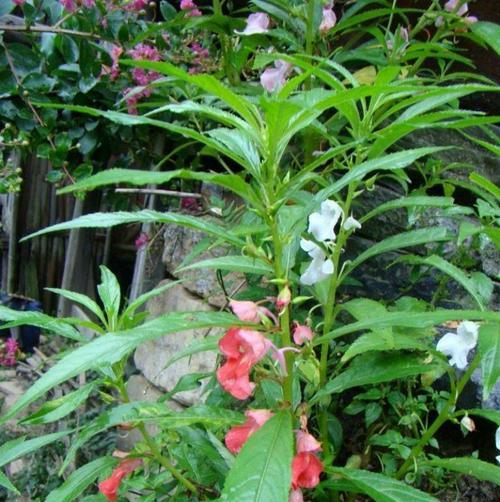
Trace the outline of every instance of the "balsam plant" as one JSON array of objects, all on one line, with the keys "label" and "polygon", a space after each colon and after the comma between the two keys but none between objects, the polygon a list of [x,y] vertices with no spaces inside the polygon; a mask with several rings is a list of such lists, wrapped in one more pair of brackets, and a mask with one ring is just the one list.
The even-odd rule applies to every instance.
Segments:
[{"label": "balsam plant", "polygon": [[[264,68],[262,85],[227,85],[215,76],[189,73],[178,66],[158,61],[125,61],[121,63],[166,76],[156,85],[181,90],[186,96],[181,102],[168,102],[137,115],[78,106],[60,106],[125,126],[149,126],[201,143],[204,154],[221,165],[217,171],[182,169],[160,172],[125,169],[109,169],[61,189],[60,193],[81,192],[122,183],[137,185],[203,181],[216,184],[240,197],[247,209],[238,221],[216,223],[187,214],[149,210],[91,214],[36,232],[30,238],[49,232],[88,227],[104,227],[135,222],[174,223],[199,230],[231,249],[226,256],[183,264],[183,270],[208,268],[245,273],[256,287],[237,298],[228,298],[228,312],[170,312],[149,321],[135,311],[156,289],[127,306],[114,276],[104,267],[98,292],[103,306],[78,293],[55,291],[86,307],[96,320],[85,324],[97,334],[89,341],[75,331],[77,320],[0,310],[9,324],[34,323],[79,343],[43,375],[2,418],[5,423],[61,383],[91,369],[99,375],[90,385],[42,406],[23,423],[50,423],[74,411],[93,391],[98,391],[110,408],[93,421],[76,429],[6,444],[0,449],[0,465],[70,434],[74,434],[61,474],[87,439],[112,427],[138,428],[143,439],[124,460],[102,457],[78,468],[46,500],[74,500],[98,479],[100,495],[112,501],[130,489],[146,500],[219,500],[236,501],[337,500],[342,493],[363,493],[377,501],[438,500],[421,489],[423,477],[437,469],[467,474],[498,483],[500,467],[473,457],[441,458],[435,435],[448,420],[470,430],[470,416],[480,415],[500,425],[498,410],[457,409],[457,401],[475,369],[481,366],[484,398],[488,396],[499,377],[498,314],[490,311],[476,279],[442,256],[441,245],[457,238],[444,227],[425,227],[394,234],[353,256],[348,247],[353,235],[383,213],[398,209],[455,208],[452,193],[431,196],[424,187],[412,191],[406,169],[448,147],[400,148],[398,140],[421,128],[461,129],[473,125],[485,127],[495,119],[460,108],[457,100],[472,93],[497,91],[493,84],[464,73],[451,73],[451,62],[462,59],[445,38],[464,27],[463,2],[443,9],[434,0],[412,30],[396,24],[395,17],[405,19],[406,12],[387,2],[356,2],[335,25],[331,2],[252,2],[262,11],[251,16],[240,37],[277,36],[276,51],[255,54],[254,68]],[[408,260],[431,267],[457,281],[475,303],[475,310],[443,309],[407,296],[393,302],[345,297],[342,291],[362,264],[380,254],[426,246],[429,257],[410,256]],[[154,403],[131,402],[127,393],[125,363],[139,343],[161,336],[181,336],[184,329],[221,327],[226,334],[191,346],[175,357],[186,357],[205,350],[215,350],[221,355],[212,375],[183,375],[174,389]],[[386,177],[402,185],[405,195],[365,212],[359,198]],[[177,392],[196,387],[206,378],[206,402],[175,413],[164,403]],[[366,430],[355,454],[349,455],[342,418],[363,411]],[[498,194],[487,180],[475,177],[476,191],[494,209],[484,221],[487,235],[495,235]],[[330,39],[319,34],[353,35],[353,41],[330,52]],[[433,391],[431,383],[446,374],[450,392]],[[414,38],[428,26],[438,26],[430,42]],[[428,57],[437,59],[440,70],[434,75],[424,67]],[[444,325],[450,329],[436,344],[434,327]],[[222,38],[225,54],[236,49],[229,38]],[[154,423],[161,432],[152,436],[145,425]],[[12,483],[3,475],[0,483],[14,491]],[[377,18],[376,26],[358,27]],[[269,13],[279,27],[271,30]],[[370,67],[359,67],[359,61],[369,61]],[[235,84],[234,66],[228,82]]]}]

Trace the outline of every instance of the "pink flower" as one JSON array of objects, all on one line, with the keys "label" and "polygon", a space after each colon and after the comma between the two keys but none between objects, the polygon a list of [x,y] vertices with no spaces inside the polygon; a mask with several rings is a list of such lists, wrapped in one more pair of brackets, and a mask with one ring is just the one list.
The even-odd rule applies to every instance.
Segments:
[{"label": "pink flower", "polygon": [[19,6],[23,6],[26,0],[12,0],[15,5]]},{"label": "pink flower", "polygon": [[137,250],[138,250],[144,247],[148,244],[149,240],[149,236],[146,233],[142,232],[141,232],[135,241],[135,246]]},{"label": "pink flower", "polygon": [[122,480],[126,475],[132,472],[142,464],[142,459],[127,459],[122,461],[118,467],[113,470],[111,476],[99,484],[99,491],[111,502],[116,502],[118,490]]},{"label": "pink flower", "polygon": [[4,346],[4,350],[3,354],[0,350],[0,364],[6,366],[15,366],[17,362],[17,358],[19,347],[17,340],[13,338],[8,338],[5,342]]},{"label": "pink flower", "polygon": [[300,430],[296,432],[296,445],[297,453],[312,453],[321,451],[321,445],[310,433]]},{"label": "pink flower", "polygon": [[291,299],[291,292],[289,287],[285,286],[279,293],[276,303],[276,307],[280,313],[285,310],[290,303]]},{"label": "pink flower", "polygon": [[70,12],[74,12],[76,10],[76,6],[74,2],[74,0],[60,0],[61,5],[68,11]]},{"label": "pink flower", "polygon": [[333,1],[329,6],[323,8],[322,19],[319,29],[321,34],[325,34],[336,25],[337,19],[336,15],[333,9]]},{"label": "pink flower", "polygon": [[242,32],[236,31],[234,32],[241,35],[249,35],[266,33],[269,31],[270,19],[268,15],[262,12],[258,12],[250,15],[247,19],[247,23],[245,28]]},{"label": "pink flower", "polygon": [[464,22],[470,25],[470,24],[474,24],[474,23],[478,22],[478,18],[475,16],[468,16],[464,18]]},{"label": "pink flower", "polygon": [[449,0],[449,1],[445,3],[444,8],[447,12],[454,13],[459,16],[464,16],[468,11],[468,6],[466,2],[462,4],[458,10],[456,10],[461,0]]},{"label": "pink flower", "polygon": [[311,341],[313,337],[313,333],[310,327],[306,325],[302,325],[295,323],[293,331],[293,338],[294,342],[298,345],[302,345],[307,341]]},{"label": "pink flower", "polygon": [[270,343],[260,332],[238,328],[231,328],[219,342],[219,349],[227,358],[226,363],[217,370],[217,378],[222,388],[232,395],[237,399],[243,400],[248,398],[252,393],[255,386],[250,380],[249,374],[252,367],[265,356],[270,347]]},{"label": "pink flower", "polygon": [[259,306],[254,302],[250,301],[243,301],[231,300],[229,304],[234,314],[241,320],[245,322],[260,323]]},{"label": "pink flower", "polygon": [[272,411],[264,409],[258,410],[249,410],[245,412],[247,419],[244,424],[231,428],[225,436],[225,443],[230,452],[234,453],[238,453],[247,439],[274,415]]},{"label": "pink flower", "polygon": [[133,1],[129,3],[123,8],[128,11],[138,11],[142,10],[146,8],[148,4],[148,0],[131,0]]},{"label": "pink flower", "polygon": [[95,6],[95,0],[81,0],[82,5],[87,8],[91,8]]},{"label": "pink flower", "polygon": [[147,44],[139,43],[133,49],[129,50],[129,54],[131,55],[134,60],[140,60],[159,61],[161,60],[161,56],[157,48]]},{"label": "pink flower", "polygon": [[289,502],[304,502],[304,500],[302,492],[300,489],[295,489],[290,491],[289,500]]},{"label": "pink flower", "polygon": [[282,88],[285,84],[286,80],[292,69],[292,65],[288,63],[281,60],[274,61],[274,68],[269,68],[264,71],[261,75],[260,80],[262,87],[271,93],[276,91]]},{"label": "pink flower", "polygon": [[298,453],[294,458],[292,462],[292,487],[295,491],[298,488],[313,488],[318,485],[320,476],[323,471],[323,466],[321,462],[314,453],[306,452]]},{"label": "pink flower", "polygon": [[197,5],[195,4],[193,0],[181,0],[180,7],[181,11],[187,11],[186,14],[189,17],[194,17],[201,16],[202,12],[199,10]]}]

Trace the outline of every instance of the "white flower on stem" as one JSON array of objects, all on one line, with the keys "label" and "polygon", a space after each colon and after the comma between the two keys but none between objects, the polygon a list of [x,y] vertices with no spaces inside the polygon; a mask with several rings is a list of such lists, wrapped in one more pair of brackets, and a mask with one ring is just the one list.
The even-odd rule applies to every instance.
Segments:
[{"label": "white flower on stem", "polygon": [[475,422],[467,415],[465,415],[462,419],[460,423],[467,431],[472,432],[476,430]]},{"label": "white flower on stem", "polygon": [[462,370],[466,368],[467,364],[467,357],[469,353],[477,344],[478,332],[479,327],[476,323],[468,321],[464,321],[459,324],[456,334],[452,333],[445,334],[437,343],[436,350],[450,357],[449,362],[450,365]]},{"label": "white flower on stem", "polygon": [[335,240],[336,236],[334,228],[339,220],[343,215],[343,210],[336,202],[329,200],[322,201],[320,212],[314,212],[309,217],[309,221],[308,232],[314,236],[316,240],[322,242]]},{"label": "white flower on stem", "polygon": [[[500,427],[498,427],[496,431],[495,438],[496,446],[497,450],[500,450]],[[500,464],[500,455],[498,455],[497,457],[496,455],[496,459]]]},{"label": "white flower on stem", "polygon": [[270,19],[268,15],[262,12],[258,12],[249,15],[247,19],[247,24],[245,28],[242,32],[236,31],[234,32],[240,35],[249,35],[266,33],[269,31]]},{"label": "white flower on stem", "polygon": [[286,84],[286,80],[292,69],[292,65],[291,64],[281,60],[274,61],[274,68],[268,68],[261,74],[260,81],[262,87],[271,93],[279,90]]},{"label": "white flower on stem", "polygon": [[334,268],[332,260],[326,257],[325,253],[318,245],[311,241],[305,239],[301,239],[300,244],[302,249],[308,253],[312,260],[308,267],[300,277],[300,282],[305,285],[312,285],[325,279],[333,274]]},{"label": "white flower on stem", "polygon": [[350,216],[344,221],[343,226],[344,230],[349,231],[355,229],[360,229],[361,227],[361,223],[352,216]]}]

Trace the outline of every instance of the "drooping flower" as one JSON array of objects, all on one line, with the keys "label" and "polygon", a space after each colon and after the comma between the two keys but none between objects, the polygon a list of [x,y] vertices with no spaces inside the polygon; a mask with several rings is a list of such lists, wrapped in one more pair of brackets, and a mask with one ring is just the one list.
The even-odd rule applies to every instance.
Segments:
[{"label": "drooping flower", "polygon": [[231,300],[229,304],[234,314],[241,320],[245,322],[249,322],[256,323],[260,322],[259,307],[255,302],[249,301],[243,301]]},{"label": "drooping flower", "polygon": [[445,3],[444,8],[447,12],[453,13],[453,12],[457,15],[462,17],[463,16],[468,12],[468,6],[466,2],[462,3],[458,9],[459,10],[456,10],[458,6],[461,2],[461,0],[450,0]]},{"label": "drooping flower", "polygon": [[318,485],[320,476],[323,471],[323,466],[321,462],[314,453],[308,452],[297,453],[292,462],[292,488],[295,490],[299,488],[313,488]]},{"label": "drooping flower", "polygon": [[301,238],[300,244],[301,248],[308,253],[312,260],[308,267],[300,277],[300,282],[305,285],[312,285],[329,277],[334,271],[334,265],[331,259],[327,258],[325,252],[315,243]]},{"label": "drooping flower", "polygon": [[302,325],[295,323],[293,330],[293,338],[294,342],[298,345],[302,345],[307,341],[311,341],[313,337],[313,333],[310,327],[306,325]]},{"label": "drooping flower", "polygon": [[465,414],[460,423],[467,431],[472,432],[476,430],[475,422],[467,415],[466,416]]},{"label": "drooping flower", "polygon": [[436,350],[450,357],[449,362],[450,365],[462,370],[466,368],[467,364],[467,357],[469,353],[477,344],[478,332],[479,327],[476,323],[468,321],[462,321],[457,328],[457,333],[447,333],[437,342]]},{"label": "drooping flower", "polygon": [[270,342],[260,333],[256,331],[238,328],[231,328],[219,342],[219,349],[227,358],[226,363],[217,370],[217,378],[222,388],[232,395],[236,398],[242,400],[247,399],[252,393],[255,386],[249,379],[249,374],[252,367],[265,356],[270,347]]},{"label": "drooping flower", "polygon": [[337,19],[336,15],[333,9],[333,1],[330,1],[323,9],[322,14],[322,18],[321,23],[319,27],[320,33],[325,34],[336,25]]},{"label": "drooping flower", "polygon": [[311,434],[307,432],[299,429],[296,433],[296,448],[298,453],[313,453],[321,451],[321,445]]},{"label": "drooping flower", "polygon": [[292,69],[292,65],[291,64],[281,60],[274,61],[274,67],[267,68],[260,76],[260,82],[263,88],[270,93],[280,90],[285,84],[286,80],[290,73]]},{"label": "drooping flower", "polygon": [[352,216],[350,216],[344,221],[343,226],[344,230],[349,231],[355,229],[360,229],[361,227],[361,223]]},{"label": "drooping flower", "polygon": [[111,476],[99,484],[99,491],[111,502],[116,502],[118,490],[122,480],[126,475],[132,472],[142,464],[142,459],[126,459],[120,463],[118,467],[113,470]]},{"label": "drooping flower", "polygon": [[237,31],[234,32],[240,35],[249,35],[266,33],[269,31],[270,19],[268,15],[262,12],[258,12],[249,15],[245,29],[241,32]]},{"label": "drooping flower", "polygon": [[326,200],[321,203],[321,207],[319,212],[313,212],[309,217],[309,221],[308,232],[312,234],[317,241],[323,242],[331,240],[335,240],[336,236],[334,228],[339,220],[343,215],[343,209],[334,201],[330,200]]},{"label": "drooping flower", "polygon": [[248,438],[273,416],[273,412],[266,409],[259,409],[255,410],[247,410],[245,413],[247,419],[245,423],[234,427],[229,430],[225,437],[225,443],[229,451],[233,453],[238,453]]}]

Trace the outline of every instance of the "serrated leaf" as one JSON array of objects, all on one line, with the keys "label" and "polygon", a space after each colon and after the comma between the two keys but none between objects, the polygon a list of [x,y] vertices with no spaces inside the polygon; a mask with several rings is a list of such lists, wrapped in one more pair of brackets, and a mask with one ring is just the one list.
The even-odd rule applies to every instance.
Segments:
[{"label": "serrated leaf", "polygon": [[[500,485],[500,467],[493,464],[469,457],[457,457],[453,458],[444,458],[429,460],[424,463],[427,465],[444,468],[444,469],[461,473],[466,475],[473,476],[482,481],[488,481]],[[492,436],[491,440],[492,444],[494,439]]]},{"label": "serrated leaf", "polygon": [[440,502],[436,498],[401,482],[381,474],[363,470],[335,467],[331,467],[331,472],[338,474],[352,482],[357,488],[377,502]]},{"label": "serrated leaf", "polygon": [[351,388],[363,385],[373,384],[377,384],[394,380],[422,374],[434,369],[442,363],[438,360],[434,361],[427,361],[424,356],[419,355],[399,353],[368,353],[359,356],[353,361],[347,369],[331,380],[321,389],[316,394],[310,402],[316,402],[323,397],[333,393],[339,393]]},{"label": "serrated leaf", "polygon": [[291,467],[293,442],[291,417],[288,411],[281,411],[267,422],[249,438],[236,458],[235,462],[226,479],[221,499],[225,502],[287,502],[291,481]]},{"label": "serrated leaf", "polygon": [[109,320],[117,316],[120,309],[121,295],[120,285],[115,275],[105,266],[101,264],[100,268],[101,274],[101,283],[97,286],[97,290],[103,304]]},{"label": "serrated leaf", "polygon": [[109,366],[121,360],[133,351],[139,344],[157,337],[181,332],[189,329],[219,327],[227,327],[245,325],[229,314],[220,312],[174,312],[163,315],[130,330],[108,334],[98,338],[78,348],[63,358],[30,387],[0,420],[0,424],[6,421],[55,386],[73,377],[90,369],[96,369]]},{"label": "serrated leaf", "polygon": [[72,473],[64,482],[61,486],[50,492],[44,502],[70,502],[76,500],[78,496],[90,486],[99,476],[105,470],[116,464],[116,460],[112,457],[104,457],[95,460],[81,467]]}]

